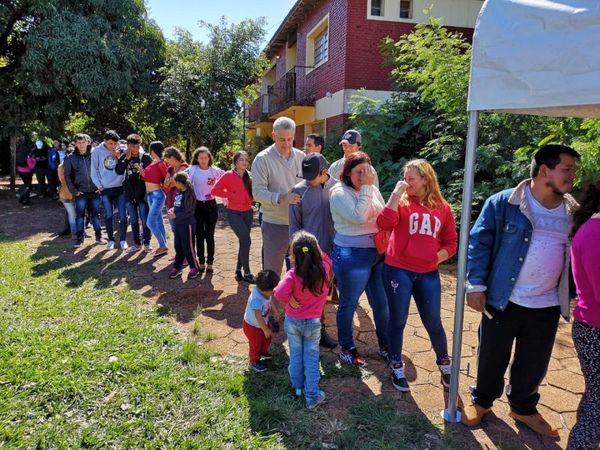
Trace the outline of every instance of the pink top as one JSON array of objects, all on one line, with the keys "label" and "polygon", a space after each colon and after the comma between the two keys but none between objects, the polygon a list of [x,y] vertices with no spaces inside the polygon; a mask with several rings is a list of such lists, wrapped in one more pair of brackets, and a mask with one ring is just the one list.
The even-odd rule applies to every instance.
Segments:
[{"label": "pink top", "polygon": [[[302,290],[302,280],[295,272],[295,268],[291,268],[278,284],[274,290],[273,295],[277,300],[285,305],[285,314],[290,317],[296,319],[313,319],[320,318],[322,314],[326,300],[328,291],[328,281],[324,284],[323,289],[320,295],[316,296],[308,289]],[[323,254],[323,264],[329,280],[329,276],[332,265],[331,259],[325,254]],[[298,308],[293,308],[288,304],[291,297],[295,298],[297,302],[302,305]]]},{"label": "pink top", "polygon": [[572,270],[576,286],[577,296],[577,303],[573,312],[573,317],[577,320],[596,328],[600,328],[600,257],[598,253],[598,248],[600,248],[600,219],[596,218],[591,218],[578,230],[573,239],[571,249],[571,258]]}]

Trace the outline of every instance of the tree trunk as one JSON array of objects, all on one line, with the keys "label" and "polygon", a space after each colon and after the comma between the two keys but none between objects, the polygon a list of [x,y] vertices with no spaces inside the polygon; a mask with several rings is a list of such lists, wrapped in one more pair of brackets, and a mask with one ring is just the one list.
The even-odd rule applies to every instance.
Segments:
[{"label": "tree trunk", "polygon": [[17,136],[11,133],[10,138],[10,189],[14,191],[16,188],[16,160],[17,140]]},{"label": "tree trunk", "polygon": [[191,162],[190,160],[191,156],[190,151],[191,151],[190,146],[191,148],[191,141],[189,137],[186,140],[186,146],[185,155],[186,161]]}]

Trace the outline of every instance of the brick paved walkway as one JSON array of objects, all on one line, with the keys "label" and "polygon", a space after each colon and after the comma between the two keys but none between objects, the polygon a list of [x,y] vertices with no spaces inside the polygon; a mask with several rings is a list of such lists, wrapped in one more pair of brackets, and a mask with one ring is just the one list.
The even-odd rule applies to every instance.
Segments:
[{"label": "brick paved walkway", "polygon": [[[575,420],[575,414],[584,383],[570,335],[570,325],[561,320],[548,375],[541,389],[540,411],[554,424],[561,428],[561,440],[556,442],[538,436],[529,430],[517,427],[508,416],[508,407],[505,396],[494,407],[494,414],[485,419],[481,427],[469,430],[461,425],[445,425],[439,415],[444,406],[444,394],[439,383],[439,375],[429,341],[415,308],[411,307],[404,343],[404,355],[411,392],[404,395],[393,389],[382,361],[378,357],[372,314],[366,299],[362,297],[354,323],[359,349],[368,358],[369,366],[360,377],[326,377],[322,385],[332,400],[326,404],[334,424],[336,418],[342,417],[356,398],[383,395],[395,399],[400,411],[421,413],[446,432],[459,432],[466,437],[472,448],[514,448],[521,449],[562,448],[566,446],[568,433]],[[104,271],[113,274],[112,287],[126,285],[174,312],[174,324],[184,333],[191,333],[195,329],[208,346],[223,354],[246,355],[247,345],[241,327],[244,308],[249,291],[248,286],[234,281],[234,271],[238,242],[222,216],[217,227],[215,273],[197,280],[185,281],[186,271],[182,280],[168,280],[169,258],[154,259],[143,253],[129,255],[119,251],[108,252],[101,246],[86,245],[76,252],[66,251],[58,257],[69,263],[80,261],[81,265],[103,263]],[[53,242],[64,242],[65,238],[50,237],[62,224],[63,211],[61,205],[42,199],[30,207],[22,207],[4,191],[0,195],[2,214],[0,232],[31,240],[34,245],[51,246]],[[465,399],[476,374],[476,357],[478,314],[467,310],[465,316],[462,352],[463,373],[460,382],[460,393]],[[442,270],[442,315],[451,347],[453,323],[455,276],[454,268],[446,265]],[[260,269],[260,228],[254,227],[252,235],[251,267],[255,273]],[[336,336],[334,305],[326,306],[326,326],[331,335]],[[323,358],[335,361],[338,349],[323,352]],[[280,333],[275,341],[286,346],[284,334]]]}]

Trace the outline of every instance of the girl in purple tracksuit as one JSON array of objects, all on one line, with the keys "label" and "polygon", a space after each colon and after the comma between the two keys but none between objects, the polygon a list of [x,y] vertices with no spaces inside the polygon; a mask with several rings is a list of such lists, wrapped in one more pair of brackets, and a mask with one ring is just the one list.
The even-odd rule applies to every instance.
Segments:
[{"label": "girl in purple tracksuit", "polygon": [[188,279],[193,279],[198,277],[199,273],[197,260],[195,250],[195,236],[196,220],[194,215],[196,203],[196,199],[189,176],[184,172],[180,172],[175,175],[174,179],[175,185],[179,192],[175,196],[173,208],[168,211],[168,218],[174,221],[175,226],[174,235],[175,252],[176,252],[174,263],[168,278],[174,279],[182,275],[182,265],[185,258],[188,261],[190,268]]}]

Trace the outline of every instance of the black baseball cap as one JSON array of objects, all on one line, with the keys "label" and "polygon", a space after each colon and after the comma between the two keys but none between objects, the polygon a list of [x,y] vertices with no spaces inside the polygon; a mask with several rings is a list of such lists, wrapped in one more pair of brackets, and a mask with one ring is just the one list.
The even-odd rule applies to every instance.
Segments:
[{"label": "black baseball cap", "polygon": [[329,168],[329,163],[323,155],[319,153],[312,153],[307,155],[303,158],[302,165],[302,172],[301,177],[306,180],[310,181],[315,179],[319,175],[323,169]]},{"label": "black baseball cap", "polygon": [[339,144],[345,143],[352,144],[360,144],[361,142],[361,135],[359,131],[352,129],[350,129],[345,132]]}]

